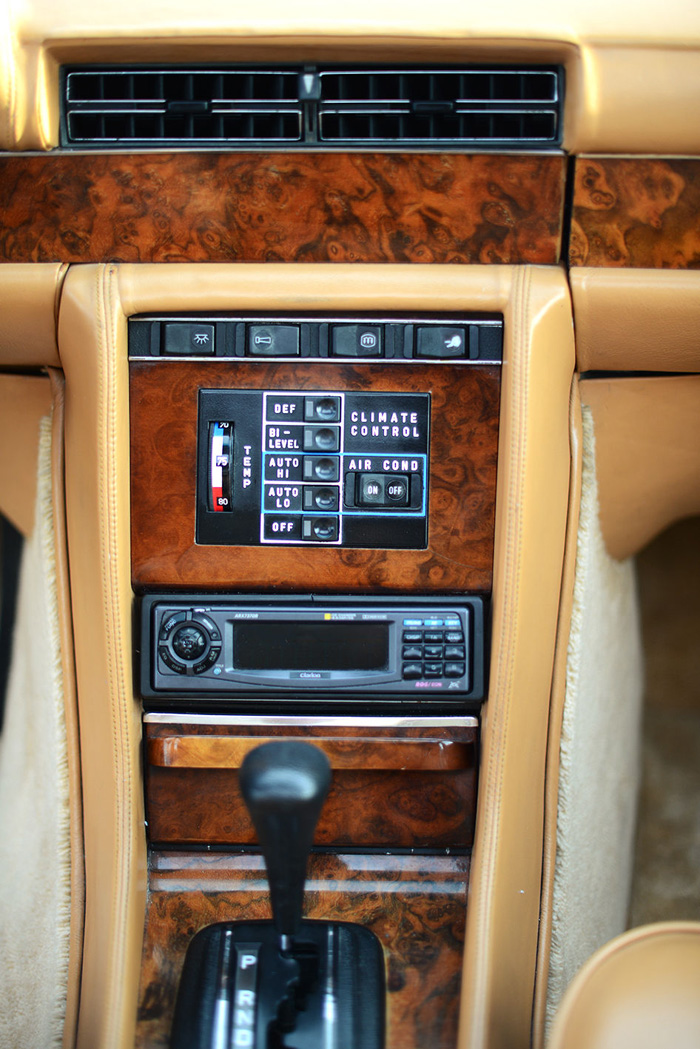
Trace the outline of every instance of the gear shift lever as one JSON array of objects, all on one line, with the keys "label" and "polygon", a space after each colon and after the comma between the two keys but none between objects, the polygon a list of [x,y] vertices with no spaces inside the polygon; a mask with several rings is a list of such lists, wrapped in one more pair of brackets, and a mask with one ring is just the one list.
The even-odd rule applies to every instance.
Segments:
[{"label": "gear shift lever", "polygon": [[320,813],[330,787],[331,773],[328,760],[319,748],[299,741],[265,743],[249,753],[244,760],[240,772],[240,789],[256,830],[266,864],[274,923],[280,938],[280,947],[284,952],[289,950],[301,924],[306,867]]},{"label": "gear shift lever", "polygon": [[296,739],[263,744],[247,754],[240,771],[239,782],[262,848],[269,881],[273,920],[226,922],[206,926],[192,938],[184,963],[173,1020],[171,1049],[229,1049],[236,1045],[254,1049],[331,1049],[382,1049],[384,1042],[385,965],[380,942],[370,929],[353,923],[302,920],[305,872],[317,822],[331,782],[330,766],[321,749]]}]

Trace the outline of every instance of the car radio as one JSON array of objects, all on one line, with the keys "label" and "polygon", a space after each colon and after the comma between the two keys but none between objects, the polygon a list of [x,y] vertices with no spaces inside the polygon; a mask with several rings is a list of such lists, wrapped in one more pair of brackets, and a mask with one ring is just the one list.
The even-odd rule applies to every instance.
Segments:
[{"label": "car radio", "polygon": [[425,599],[413,602],[366,598],[290,598],[256,599],[199,595],[147,595],[142,602],[142,644],[141,691],[147,703],[182,700],[190,704],[222,704],[250,700],[269,704],[289,700],[320,705],[381,700],[414,705],[427,703],[450,705],[483,698],[484,677],[483,654],[484,619],[483,598]]}]

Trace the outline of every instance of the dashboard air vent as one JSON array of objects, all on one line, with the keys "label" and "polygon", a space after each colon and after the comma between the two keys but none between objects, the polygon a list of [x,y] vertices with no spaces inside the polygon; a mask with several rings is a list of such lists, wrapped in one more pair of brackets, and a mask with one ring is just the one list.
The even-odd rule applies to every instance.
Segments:
[{"label": "dashboard air vent", "polygon": [[563,73],[558,67],[376,68],[299,66],[278,68],[241,67],[211,68],[140,67],[114,68],[83,67],[63,70],[64,100],[62,119],[62,145],[74,148],[134,148],[157,145],[196,147],[225,145],[229,148],[273,147],[400,148],[552,148],[560,145]]}]

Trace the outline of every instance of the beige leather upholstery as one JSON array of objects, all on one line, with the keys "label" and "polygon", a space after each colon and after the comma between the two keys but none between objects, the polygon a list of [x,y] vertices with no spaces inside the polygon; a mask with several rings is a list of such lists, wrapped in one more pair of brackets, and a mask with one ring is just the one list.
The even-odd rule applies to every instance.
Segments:
[{"label": "beige leather upholstery", "polygon": [[50,414],[52,399],[49,378],[41,376],[6,375],[0,375],[0,448],[4,451],[0,458],[0,513],[7,517],[25,537],[33,531],[36,488],[36,479],[39,445],[39,425],[42,418]]},{"label": "beige leather upholstery", "polygon": [[68,267],[60,264],[4,264],[0,268],[0,366],[17,368],[59,365],[56,341],[56,317],[61,287]]},{"label": "beige leather upholstery", "polygon": [[606,545],[612,556],[621,559],[632,555],[673,522],[700,512],[700,442],[698,438],[698,420],[700,416],[700,375],[667,377],[592,379],[581,381],[582,401],[591,407],[594,419],[601,525]]},{"label": "beige leather upholstery", "polygon": [[700,1044],[700,922],[678,922],[644,926],[626,933],[612,941],[595,954],[580,971],[566,993],[554,1023],[548,1049],[696,1049]]},{"label": "beige leather upholstery", "polygon": [[577,363],[580,370],[675,372],[700,370],[700,273],[696,270],[666,270],[573,268],[569,275],[573,299],[576,330]]},{"label": "beige leather upholstery", "polygon": [[127,404],[125,315],[156,310],[275,309],[466,309],[503,311],[506,324],[493,617],[495,643],[489,699],[483,722],[483,751],[476,843],[472,866],[460,1045],[474,1049],[514,1049],[528,1044],[539,921],[546,738],[569,493],[569,396],[574,360],[571,306],[563,273],[555,268],[348,266],[178,266],[79,267],[69,273],[61,307],[59,342],[67,379],[67,496],[82,742],[86,857],[86,931],[79,1039],[79,1049],[101,1049],[129,1044],[135,1015],[143,905],[143,838],[138,753],[138,709],[131,691]]},{"label": "beige leather upholstery", "polygon": [[126,0],[118,5],[96,4],[86,0],[27,0],[21,5],[4,5],[0,23],[0,148],[47,149],[58,142],[58,63],[106,61],[223,61],[290,60],[424,61],[427,57],[448,62],[504,60],[566,62],[568,86],[564,147],[572,151],[676,153],[697,153],[700,99],[700,16],[697,5],[678,0],[662,5],[597,5],[535,0],[525,5],[512,0],[499,4],[466,5],[455,0],[432,6],[414,3],[397,6],[389,0],[359,0],[351,6],[304,0],[292,5],[279,0],[266,0],[247,8],[217,0],[198,4],[177,0],[165,5]]}]

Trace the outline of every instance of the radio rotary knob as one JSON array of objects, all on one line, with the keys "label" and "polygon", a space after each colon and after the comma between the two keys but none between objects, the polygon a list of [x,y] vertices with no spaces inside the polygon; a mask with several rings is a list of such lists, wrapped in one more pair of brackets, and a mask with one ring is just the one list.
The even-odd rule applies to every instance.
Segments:
[{"label": "radio rotary knob", "polygon": [[194,623],[188,623],[175,631],[171,640],[171,646],[175,654],[184,660],[191,661],[197,660],[206,650],[209,639],[203,628]]}]

